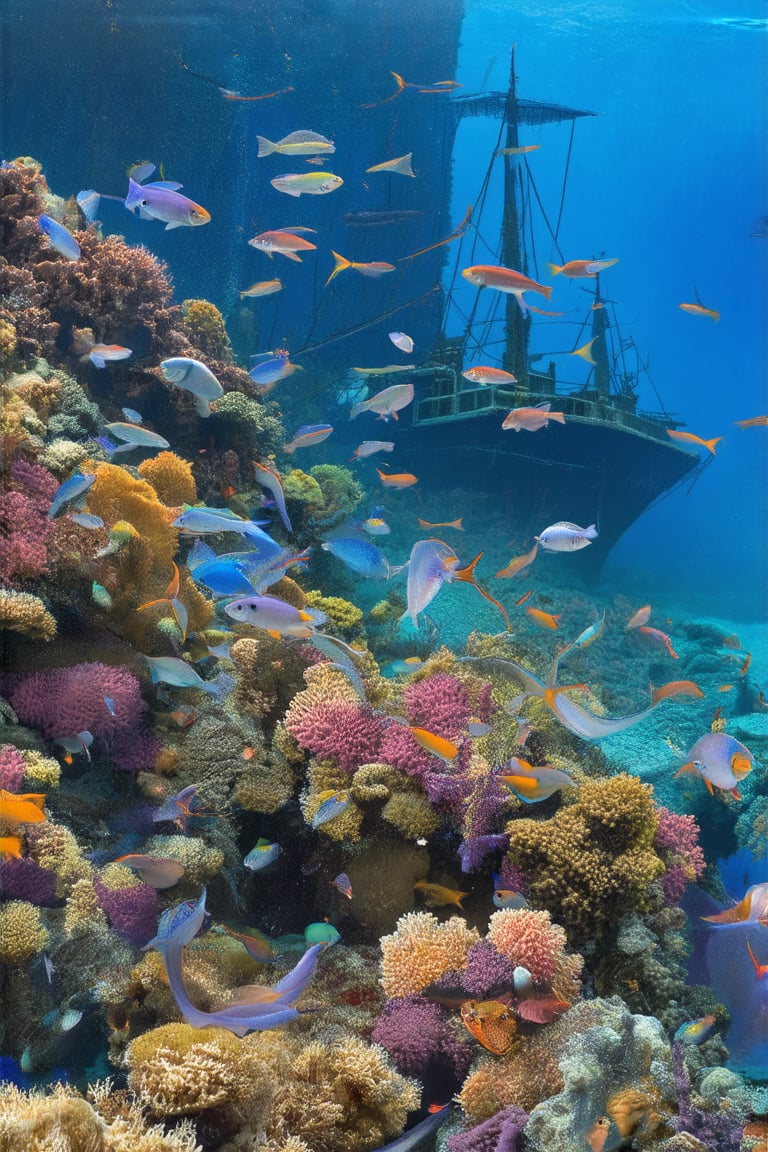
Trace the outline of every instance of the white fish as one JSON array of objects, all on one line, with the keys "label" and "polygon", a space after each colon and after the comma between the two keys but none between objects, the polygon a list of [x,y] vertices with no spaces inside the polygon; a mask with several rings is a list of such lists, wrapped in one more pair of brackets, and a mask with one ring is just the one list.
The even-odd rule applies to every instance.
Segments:
[{"label": "white fish", "polygon": [[288,135],[276,143],[262,136],[257,135],[259,158],[275,153],[310,156],[333,154],[336,150],[333,142],[321,135],[311,131],[299,130]]},{"label": "white fish", "polygon": [[569,552],[582,549],[590,545],[593,540],[597,538],[598,532],[594,523],[585,529],[570,522],[559,522],[548,527],[535,539],[544,550],[555,552]]},{"label": "white fish", "polygon": [[109,434],[126,443],[136,447],[150,447],[166,449],[170,447],[169,442],[162,436],[144,427],[122,422],[115,422],[105,425],[105,429]]},{"label": "white fish", "polygon": [[79,526],[85,528],[93,530],[104,527],[104,522],[100,517],[84,512],[69,513],[68,518]]},{"label": "white fish", "polygon": [[167,380],[179,388],[190,392],[195,398],[195,403],[198,414],[203,417],[209,417],[211,413],[210,402],[219,399],[224,393],[224,388],[206,365],[195,359],[184,357],[176,357],[162,361],[160,366]]},{"label": "white fish", "polygon": [[394,442],[370,441],[364,441],[358,446],[352,459],[363,459],[379,452],[392,452],[394,449]]},{"label": "white fish", "polygon": [[413,350],[414,346],[414,342],[410,336],[402,332],[391,332],[388,334],[391,342],[400,350],[409,355]]},{"label": "white fish", "polygon": [[131,423],[140,425],[143,421],[142,415],[134,409],[127,407],[122,407],[121,410],[127,421],[131,422]]}]

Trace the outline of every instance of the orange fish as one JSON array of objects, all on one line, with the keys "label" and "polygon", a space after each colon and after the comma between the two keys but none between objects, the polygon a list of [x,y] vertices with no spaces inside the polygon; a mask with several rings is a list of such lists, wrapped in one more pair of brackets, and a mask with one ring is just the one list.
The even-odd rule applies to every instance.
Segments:
[{"label": "orange fish", "polygon": [[0,857],[5,859],[14,858],[22,858],[22,843],[19,837],[13,836],[0,837]]},{"label": "orange fish", "polygon": [[402,489],[410,487],[418,483],[418,478],[412,474],[408,473],[396,474],[386,474],[377,468],[376,470],[384,486],[397,489]]},{"label": "orange fish", "polygon": [[509,1051],[514,1041],[517,1025],[513,1012],[508,1005],[496,1000],[481,1002],[471,1000],[461,1004],[461,1018],[464,1025],[473,1037],[486,1049],[496,1055],[504,1055]]},{"label": "orange fish", "polygon": [[45,794],[16,794],[0,789],[0,819],[18,823],[36,823],[45,821],[46,817],[43,811],[43,807],[45,800]]},{"label": "orange fish", "polygon": [[625,626],[625,631],[632,630],[646,625],[651,613],[651,608],[649,604],[639,609],[631,618]]},{"label": "orange fish", "polygon": [[409,730],[417,743],[428,752],[446,761],[451,761],[458,755],[459,749],[456,744],[429,731],[418,727],[409,727]]},{"label": "orange fish", "polygon": [[581,358],[587,363],[591,365],[596,365],[597,362],[594,359],[591,354],[591,348],[597,337],[593,337],[592,339],[578,349],[573,350],[570,354]]},{"label": "orange fish", "polygon": [[521,606],[528,600],[533,593],[533,590],[530,590],[514,603],[516,607]]},{"label": "orange fish", "polygon": [[722,693],[726,693],[732,691],[734,686],[731,684],[725,684],[718,686],[718,692]]},{"label": "orange fish", "polygon": [[461,909],[461,900],[470,894],[436,884],[432,884],[423,880],[414,884],[413,888],[421,892],[424,898],[424,904],[429,907],[439,907],[449,904],[455,904]]},{"label": "orange fish", "polygon": [[636,629],[637,634],[643,637],[650,645],[658,647],[664,647],[672,658],[677,659],[679,658],[673,647],[669,636],[661,630],[645,626],[641,626]]},{"label": "orange fish", "polygon": [[173,573],[172,578],[167,587],[163,597],[143,603],[135,611],[142,611],[147,608],[168,604],[183,638],[181,642],[185,641],[188,623],[188,615],[185,605],[178,599],[180,588],[180,573],[176,564],[171,562]]},{"label": "orange fish", "polygon": [[743,664],[740,669],[740,675],[744,676],[747,672],[751,663],[751,654],[747,652],[746,658]]},{"label": "orange fish", "polygon": [[190,705],[184,705],[169,713],[169,714],[179,728],[184,729],[188,727],[194,722],[199,712]]},{"label": "orange fish", "polygon": [[463,517],[450,522],[432,523],[422,519],[418,519],[418,523],[420,527],[427,529],[441,528],[448,527],[457,530],[464,531],[463,524]]},{"label": "orange fish", "polygon": [[255,754],[255,749],[249,746],[245,748],[241,754],[241,756],[244,760],[248,761],[252,760]]},{"label": "orange fish", "polygon": [[569,278],[594,278],[602,271],[619,263],[619,258],[602,260],[578,260],[570,261],[561,266],[550,263],[546,264],[551,275],[561,274]]},{"label": "orange fish", "polygon": [[472,284],[480,288],[487,287],[516,296],[522,308],[524,304],[522,300],[522,294],[527,291],[536,291],[549,300],[552,292],[551,286],[545,286],[516,271],[501,266],[475,265],[462,270],[462,276]]},{"label": "orange fish", "polygon": [[534,545],[530,552],[514,559],[503,569],[496,573],[495,578],[512,578],[517,575],[526,568],[533,563],[537,555],[538,549],[538,540]]},{"label": "orange fish", "polygon": [[741,646],[740,641],[737,635],[731,634],[722,638],[722,646],[733,650],[741,650]]},{"label": "orange fish", "polygon": [[748,940],[747,945],[748,951],[754,965],[757,975],[757,979],[761,980],[764,976],[768,975],[768,964],[759,964],[750,943]]},{"label": "orange fish", "polygon": [[764,426],[768,426],[768,416],[764,415],[741,421],[733,422],[738,426],[742,428]]},{"label": "orange fish", "polygon": [[533,407],[522,407],[514,409],[506,416],[502,424],[502,430],[512,429],[517,432],[523,430],[534,432],[547,427],[550,419],[564,425],[566,421],[563,412],[551,412],[551,403],[547,402]]},{"label": "orange fish", "polygon": [[395,271],[395,265],[380,261],[375,261],[364,263],[350,261],[332,249],[332,254],[335,260],[335,266],[325,283],[324,287],[328,285],[338,274],[345,270],[350,269],[370,278],[377,278],[387,273]]},{"label": "orange fish", "polygon": [[721,441],[724,437],[718,437],[707,440],[699,437],[694,434],[682,431],[667,429],[667,434],[674,439],[683,442],[695,444],[705,447],[714,457],[715,453],[715,445]]},{"label": "orange fish", "polygon": [[477,366],[462,372],[462,376],[471,382],[477,384],[488,385],[493,384],[516,383],[517,379],[513,374],[501,369],[490,366]]},{"label": "orange fish", "polygon": [[710,318],[716,323],[720,320],[720,312],[715,310],[704,307],[701,303],[681,303],[678,307],[685,312],[699,316],[705,316]]},{"label": "orange fish", "polygon": [[525,146],[521,146],[505,148],[501,148],[496,151],[496,155],[517,155],[526,154],[539,149],[542,145],[529,145]]},{"label": "orange fish", "polygon": [[553,615],[539,609],[528,607],[526,610],[529,615],[539,627],[551,630],[557,630],[560,614]]},{"label": "orange fish", "polygon": [[590,1128],[586,1134],[586,1139],[591,1152],[603,1152],[606,1144],[611,1124],[610,1119],[606,1116],[601,1116]]}]

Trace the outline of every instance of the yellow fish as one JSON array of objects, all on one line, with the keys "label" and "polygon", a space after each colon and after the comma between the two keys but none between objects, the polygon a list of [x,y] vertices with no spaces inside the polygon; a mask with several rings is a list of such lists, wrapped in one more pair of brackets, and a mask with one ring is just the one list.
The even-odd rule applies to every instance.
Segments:
[{"label": "yellow fish", "polygon": [[45,821],[46,817],[43,811],[43,807],[45,800],[45,794],[16,794],[0,789],[0,819],[18,823],[36,823]]},{"label": "yellow fish", "polygon": [[411,165],[412,156],[412,152],[405,155],[373,166],[366,169],[367,173],[390,172],[416,178]]},{"label": "yellow fish", "polygon": [[428,907],[439,907],[449,904],[455,904],[462,910],[461,900],[470,894],[436,884],[432,884],[423,880],[414,884],[413,888],[423,894],[424,904]]},{"label": "yellow fish", "polygon": [[715,310],[704,307],[701,303],[682,303],[678,305],[680,309],[690,314],[709,317],[716,323],[720,320],[720,312]]},{"label": "yellow fish", "polygon": [[594,360],[591,354],[591,348],[597,337],[593,337],[590,341],[581,347],[571,352],[570,354],[582,358],[587,363],[591,365],[596,365],[597,362]]},{"label": "yellow fish", "polygon": [[410,727],[409,730],[420,747],[445,761],[451,761],[458,755],[459,749],[456,744],[429,731],[418,727]]},{"label": "yellow fish", "polygon": [[5,859],[12,858],[22,858],[21,841],[17,836],[5,836],[0,838],[0,857]]}]

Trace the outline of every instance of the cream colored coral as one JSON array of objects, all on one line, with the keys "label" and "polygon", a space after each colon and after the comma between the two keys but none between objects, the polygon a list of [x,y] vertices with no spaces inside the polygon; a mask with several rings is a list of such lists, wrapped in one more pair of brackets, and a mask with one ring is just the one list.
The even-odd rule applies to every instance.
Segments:
[{"label": "cream colored coral", "polygon": [[69,893],[73,884],[79,879],[85,878],[90,879],[93,870],[91,864],[85,859],[75,836],[65,827],[49,820],[35,827],[35,838],[30,847],[30,855],[40,866],[54,872],[57,878],[56,891],[58,896],[63,897]]},{"label": "cream colored coral", "polygon": [[170,1117],[193,1114],[232,1102],[243,1092],[244,1084],[239,1075],[241,1043],[232,1033],[222,1029],[196,1030],[185,1024],[170,1024],[147,1032],[133,1041],[128,1050],[127,1059],[130,1070],[129,1083],[141,1102],[159,1116]]},{"label": "cream colored coral", "polygon": [[143,851],[148,855],[172,858],[185,868],[185,881],[195,885],[205,883],[221,872],[224,864],[224,855],[221,849],[210,846],[202,839],[177,836],[154,836],[145,845]]},{"label": "cream colored coral", "polygon": [[66,905],[64,919],[64,930],[69,935],[76,935],[82,932],[90,932],[97,928],[107,928],[106,916],[99,904],[93,884],[90,878],[83,878],[76,881],[71,890]]},{"label": "cream colored coral", "polygon": [[394,933],[382,938],[381,983],[387,997],[404,997],[418,992],[450,970],[460,970],[466,967],[468,951],[481,939],[476,929],[470,929],[461,917],[453,917],[441,924],[432,913],[412,912],[400,918]]},{"label": "cream colored coral", "polygon": [[61,769],[59,763],[54,758],[46,756],[36,750],[22,750],[22,755],[25,762],[24,787],[30,791],[42,791],[47,792],[60,786]]},{"label": "cream colored coral", "polygon": [[42,921],[40,910],[34,905],[25,901],[9,901],[0,910],[0,962],[12,965],[20,964],[41,952],[48,944],[49,935]]},{"label": "cream colored coral", "polygon": [[12,630],[34,640],[50,640],[56,635],[57,627],[56,620],[38,596],[5,588],[0,590],[0,629]]}]

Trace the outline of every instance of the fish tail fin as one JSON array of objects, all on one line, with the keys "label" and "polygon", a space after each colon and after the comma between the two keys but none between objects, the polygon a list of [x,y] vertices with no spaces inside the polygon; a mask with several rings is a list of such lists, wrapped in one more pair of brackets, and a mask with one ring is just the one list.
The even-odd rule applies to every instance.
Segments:
[{"label": "fish tail fin", "polygon": [[595,524],[593,523],[586,528],[584,534],[589,540],[596,539],[598,535],[598,531]]},{"label": "fish tail fin", "polygon": [[215,680],[206,682],[206,687],[217,702],[221,703],[228,696],[235,686],[236,682],[235,678],[221,671]]},{"label": "fish tail fin", "polygon": [[543,294],[548,301],[550,300],[552,291],[552,286],[542,286],[542,290]]},{"label": "fish tail fin", "polygon": [[260,158],[272,154],[277,151],[275,144],[263,136],[257,135],[258,148],[257,157]]},{"label": "fish tail fin", "polygon": [[194,396],[195,407],[198,415],[204,418],[210,417],[212,410],[208,401],[200,396]]},{"label": "fish tail fin", "polygon": [[714,311],[713,309],[712,316],[713,314],[713,319],[715,323],[718,323],[720,318],[720,312],[718,311]]},{"label": "fish tail fin", "polygon": [[704,445],[713,456],[716,455],[715,451],[715,447],[724,437],[716,437],[709,440],[704,440],[703,443]]},{"label": "fish tail fin", "polygon": [[398,92],[402,92],[406,85],[406,83],[401,75],[391,70],[391,74],[395,79],[397,86]]},{"label": "fish tail fin", "polygon": [[560,423],[565,425],[566,421],[565,418],[564,413],[560,412],[549,412],[549,419]]},{"label": "fish tail fin", "polygon": [[415,177],[412,167],[412,153],[409,153],[398,159],[396,163],[392,164],[389,168],[389,172],[394,172],[406,176]]},{"label": "fish tail fin", "polygon": [[482,588],[475,580],[474,571],[484,552],[480,552],[465,568],[454,570],[454,579],[472,584],[482,596],[497,607],[501,613],[506,623],[507,630],[511,632],[511,623],[506,609],[494,598]]},{"label": "fish tail fin", "polygon": [[295,451],[295,446],[289,443],[283,445],[283,450],[285,453],[293,455]]},{"label": "fish tail fin", "polygon": [[140,202],[145,194],[142,189],[141,185],[129,177],[129,186],[127,195],[124,202],[126,209],[133,212]]},{"label": "fish tail fin", "polygon": [[555,276],[561,273],[563,269],[563,266],[559,266],[555,264],[547,262],[546,265],[551,275]]},{"label": "fish tail fin", "polygon": [[348,260],[333,250],[332,249],[332,254],[335,260],[335,267],[326,281],[324,287],[328,285],[339,273],[351,267],[352,266],[352,262]]}]

